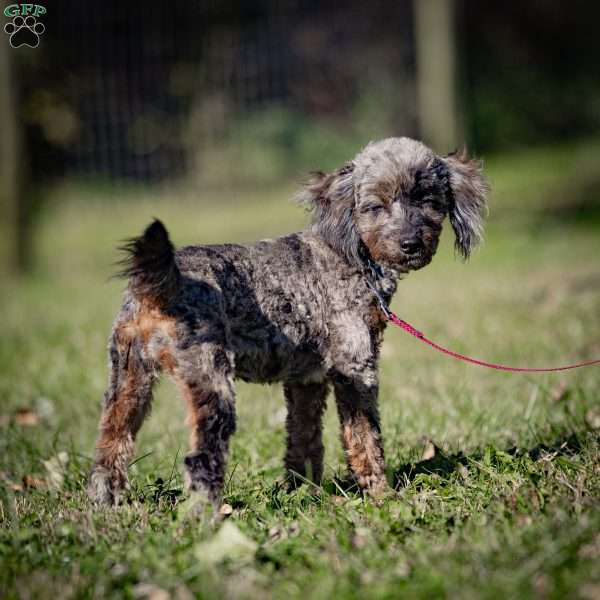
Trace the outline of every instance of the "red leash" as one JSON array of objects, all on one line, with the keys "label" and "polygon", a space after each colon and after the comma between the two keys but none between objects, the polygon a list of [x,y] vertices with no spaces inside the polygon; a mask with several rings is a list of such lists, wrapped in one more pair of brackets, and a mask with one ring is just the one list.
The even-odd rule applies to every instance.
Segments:
[{"label": "red leash", "polygon": [[477,365],[498,370],[513,372],[552,372],[569,370],[597,364],[600,364],[600,359],[591,360],[574,364],[563,366],[547,368],[534,368],[512,367],[488,362],[476,359],[453,351],[443,347],[430,340],[421,332],[416,329],[407,322],[401,319],[386,307],[384,311],[391,322],[413,336],[419,339],[433,348],[447,355],[460,360]]}]

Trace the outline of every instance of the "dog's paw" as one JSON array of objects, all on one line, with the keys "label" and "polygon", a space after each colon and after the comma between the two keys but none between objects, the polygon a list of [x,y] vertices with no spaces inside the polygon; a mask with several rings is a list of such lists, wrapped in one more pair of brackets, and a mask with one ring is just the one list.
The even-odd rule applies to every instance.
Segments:
[{"label": "dog's paw", "polygon": [[127,479],[123,475],[116,471],[112,471],[100,465],[95,465],[88,480],[87,493],[91,501],[99,505],[106,506],[118,506],[123,500],[128,487]]},{"label": "dog's paw", "polygon": [[382,506],[387,502],[396,498],[398,493],[389,485],[385,479],[379,479],[379,480],[371,482],[371,485],[364,489],[364,491],[376,506]]}]

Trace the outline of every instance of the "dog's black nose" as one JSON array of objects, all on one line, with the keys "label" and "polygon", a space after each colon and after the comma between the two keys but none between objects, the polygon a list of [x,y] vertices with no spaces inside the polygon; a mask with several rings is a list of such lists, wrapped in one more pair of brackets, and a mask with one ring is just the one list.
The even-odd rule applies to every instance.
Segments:
[{"label": "dog's black nose", "polygon": [[405,240],[401,242],[400,246],[403,252],[409,255],[416,254],[421,250],[422,246],[421,241],[416,238]]}]

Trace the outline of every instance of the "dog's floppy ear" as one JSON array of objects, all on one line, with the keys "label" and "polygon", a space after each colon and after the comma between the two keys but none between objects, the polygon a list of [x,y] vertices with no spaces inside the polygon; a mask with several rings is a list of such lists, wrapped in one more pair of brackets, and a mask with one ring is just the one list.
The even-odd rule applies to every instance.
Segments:
[{"label": "dog's floppy ear", "polygon": [[481,241],[483,234],[483,220],[487,212],[486,197],[489,191],[489,185],[482,173],[482,165],[480,161],[468,157],[466,149],[458,153],[451,154],[444,158],[449,174],[450,202],[449,218],[455,234],[455,249],[464,259],[468,258],[473,248]]},{"label": "dog's floppy ear", "polygon": [[354,206],[354,187],[353,178],[354,164],[350,162],[330,174],[315,172],[302,191],[296,196],[297,200],[308,208],[313,213],[313,229],[319,235],[333,248],[354,264],[360,263],[360,237],[356,229],[353,216]]}]

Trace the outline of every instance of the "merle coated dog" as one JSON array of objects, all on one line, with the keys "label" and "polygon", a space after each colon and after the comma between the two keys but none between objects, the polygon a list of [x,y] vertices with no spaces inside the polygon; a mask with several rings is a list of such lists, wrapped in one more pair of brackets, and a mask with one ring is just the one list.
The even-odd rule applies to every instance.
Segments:
[{"label": "merle coated dog", "polygon": [[110,339],[110,376],[103,409],[96,459],[90,478],[89,495],[98,502],[116,503],[127,486],[127,466],[132,456],[136,435],[150,409],[153,385],[161,373],[172,375],[188,405],[192,450],[185,458],[187,487],[220,506],[229,440],[236,428],[234,379],[260,383],[282,382],[288,411],[285,465],[291,484],[307,476],[319,481],[323,467],[322,419],[329,387],[333,388],[341,425],[341,434],[350,471],[359,487],[376,498],[385,491],[384,455],[377,405],[379,351],[387,320],[377,296],[389,303],[403,274],[426,266],[435,254],[444,220],[447,216],[456,236],[456,249],[465,259],[481,237],[487,187],[480,164],[463,154],[440,157],[420,142],[406,138],[390,138],[370,144],[351,161],[331,174],[317,173],[298,196],[313,212],[312,226],[301,232],[247,246],[231,244],[186,247],[175,251],[164,226],[155,220],[140,237],[129,241],[124,271],[130,282]]}]

